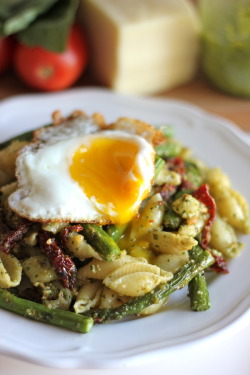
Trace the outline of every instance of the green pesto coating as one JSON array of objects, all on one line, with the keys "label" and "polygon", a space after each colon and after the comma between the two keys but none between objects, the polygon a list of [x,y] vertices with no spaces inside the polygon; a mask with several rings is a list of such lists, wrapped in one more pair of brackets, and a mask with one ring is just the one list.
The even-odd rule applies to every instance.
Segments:
[{"label": "green pesto coating", "polygon": [[23,316],[30,319],[57,326],[77,332],[82,333],[88,333],[91,329],[93,325],[93,320],[91,317],[87,317],[68,311],[53,309],[51,309],[41,304],[17,297],[5,289],[0,289],[0,307],[4,309]]},{"label": "green pesto coating", "polygon": [[170,207],[168,207],[165,212],[164,215],[163,222],[165,227],[170,229],[173,230],[177,230],[179,227],[182,221],[182,218]]},{"label": "green pesto coating", "polygon": [[191,309],[194,311],[205,311],[209,309],[211,305],[210,302],[209,292],[208,292],[206,280],[204,272],[202,272],[197,275],[189,282],[188,286],[190,302]]},{"label": "green pesto coating", "polygon": [[[194,311],[205,311],[209,309],[211,305],[210,302],[209,292],[208,292],[206,279],[205,276],[204,271],[203,271],[199,273],[189,282],[188,286],[190,302],[191,309]],[[199,246],[195,246],[189,253],[189,258],[195,260],[195,259],[199,253],[203,252],[203,251]]]},{"label": "green pesto coating", "polygon": [[121,253],[121,251],[115,241],[111,238],[107,232],[102,229],[102,227],[95,224],[83,223],[82,225],[83,229],[81,233],[90,245],[101,255],[103,259],[108,261],[112,261],[120,257]]},{"label": "green pesto coating", "polygon": [[210,252],[201,250],[194,255],[194,259],[192,259],[179,270],[169,282],[159,285],[152,291],[142,296],[133,299],[116,308],[106,309],[94,309],[89,311],[85,314],[93,317],[95,323],[101,323],[106,321],[122,319],[124,316],[138,314],[145,308],[153,304],[158,302],[162,299],[168,297],[172,293],[186,286],[195,276],[215,262]]},{"label": "green pesto coating", "polygon": [[194,163],[189,161],[185,161],[185,165],[186,171],[185,176],[188,181],[191,182],[194,188],[197,188],[202,184],[203,180],[203,176],[201,171],[198,166]]}]

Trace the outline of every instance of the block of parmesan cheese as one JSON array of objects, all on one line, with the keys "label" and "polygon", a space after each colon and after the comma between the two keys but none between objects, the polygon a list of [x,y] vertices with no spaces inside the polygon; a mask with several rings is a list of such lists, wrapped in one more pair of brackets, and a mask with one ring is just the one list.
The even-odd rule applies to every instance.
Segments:
[{"label": "block of parmesan cheese", "polygon": [[103,84],[119,92],[138,94],[150,94],[169,89],[187,82],[192,79],[196,71],[199,52],[199,18],[193,5],[187,0],[82,0],[80,7],[80,16],[83,21],[87,34],[90,46],[90,64],[95,77]]}]

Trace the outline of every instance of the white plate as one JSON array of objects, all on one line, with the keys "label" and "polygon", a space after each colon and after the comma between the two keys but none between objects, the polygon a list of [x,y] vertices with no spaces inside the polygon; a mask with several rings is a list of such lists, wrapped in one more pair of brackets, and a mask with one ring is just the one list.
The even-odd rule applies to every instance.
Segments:
[{"label": "white plate", "polygon": [[[166,311],[144,318],[95,326],[89,334],[83,335],[28,320],[0,309],[0,351],[4,354],[44,365],[55,367],[107,368],[139,365],[162,358],[170,353],[178,354],[181,349],[206,340],[215,340],[246,324],[249,317],[250,297],[250,279],[249,275],[250,253],[250,237],[244,237],[246,248],[242,255],[230,263],[230,274],[220,275],[212,280],[209,285],[212,307],[208,312],[198,313],[190,312],[186,289],[175,293],[171,297]],[[121,116],[129,116],[141,119],[157,125],[170,124],[174,126],[176,138],[194,150],[196,155],[210,166],[220,166],[233,180],[235,188],[243,193],[250,203],[249,174],[250,147],[245,140],[244,133],[227,121],[204,112],[196,107],[180,101],[122,96],[103,89],[78,89],[56,94],[28,95],[9,99],[0,103],[0,142],[14,135],[50,122],[50,114],[56,109],[62,109],[64,116],[76,109],[83,109],[89,114],[99,112],[105,115],[107,121],[112,121]]]}]

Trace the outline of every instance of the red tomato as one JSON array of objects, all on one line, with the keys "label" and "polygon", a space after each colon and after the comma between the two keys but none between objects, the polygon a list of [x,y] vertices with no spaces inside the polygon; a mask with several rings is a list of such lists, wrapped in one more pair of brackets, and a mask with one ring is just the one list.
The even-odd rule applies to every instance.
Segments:
[{"label": "red tomato", "polygon": [[80,76],[86,67],[87,61],[87,48],[85,39],[79,27],[78,28],[75,24],[70,31],[66,49],[63,53],[56,53],[46,50],[41,47],[31,47],[21,44],[17,47],[14,60],[14,66],[16,71],[22,80],[31,87],[46,91],[55,91],[64,89],[72,85]]},{"label": "red tomato", "polygon": [[0,73],[4,72],[6,70],[10,67],[12,61],[12,57],[14,50],[14,41],[11,37],[7,37],[5,38],[0,38]]}]

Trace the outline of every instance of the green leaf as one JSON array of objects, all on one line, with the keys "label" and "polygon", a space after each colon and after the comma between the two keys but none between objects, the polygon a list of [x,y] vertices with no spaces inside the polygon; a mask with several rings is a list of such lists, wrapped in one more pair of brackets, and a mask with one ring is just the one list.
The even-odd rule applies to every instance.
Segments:
[{"label": "green leaf", "polygon": [[47,13],[42,15],[25,30],[19,33],[18,37],[21,42],[29,46],[40,46],[48,50],[59,53],[65,51],[69,30],[74,20],[76,12],[79,2],[78,0],[59,0]]},{"label": "green leaf", "polygon": [[25,29],[40,15],[44,13],[55,4],[59,0],[1,0],[0,5],[0,20],[2,21],[1,36],[7,36],[13,34]]}]

